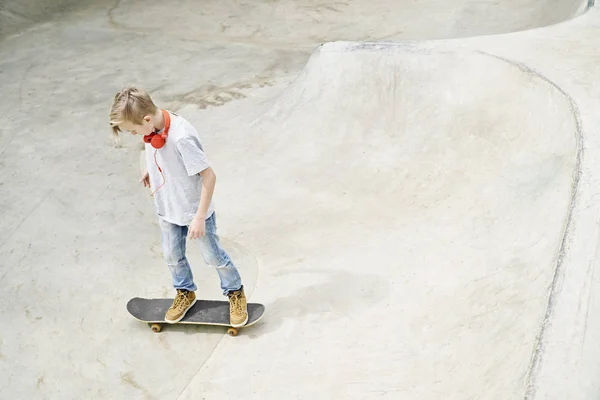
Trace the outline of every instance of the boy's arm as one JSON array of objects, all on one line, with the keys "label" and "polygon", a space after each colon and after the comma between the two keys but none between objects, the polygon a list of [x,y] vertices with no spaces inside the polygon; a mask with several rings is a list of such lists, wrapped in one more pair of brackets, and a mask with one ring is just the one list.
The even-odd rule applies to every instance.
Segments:
[{"label": "boy's arm", "polygon": [[201,198],[197,212],[195,217],[198,218],[206,219],[206,215],[214,192],[214,188],[216,183],[216,176],[212,168],[208,167],[199,173],[202,178]]},{"label": "boy's arm", "polygon": [[206,214],[212,198],[216,181],[216,175],[210,166],[199,173],[202,178],[201,200],[197,212],[190,225],[189,230],[189,239],[196,239],[205,235],[205,224]]},{"label": "boy's arm", "polygon": [[216,181],[216,176],[207,159],[196,133],[192,128],[188,128],[190,133],[179,139],[176,143],[176,145],[189,176],[196,176],[198,173],[202,178],[202,185],[199,204],[194,217],[189,227],[189,238],[194,239],[204,236],[205,232],[205,221],[212,198]]}]

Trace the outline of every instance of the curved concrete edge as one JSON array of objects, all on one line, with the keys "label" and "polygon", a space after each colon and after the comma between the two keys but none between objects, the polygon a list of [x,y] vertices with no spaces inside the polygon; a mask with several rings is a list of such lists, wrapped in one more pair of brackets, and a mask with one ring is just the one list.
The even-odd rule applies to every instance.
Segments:
[{"label": "curved concrete edge", "polygon": [[555,83],[546,77],[523,64],[499,57],[493,56],[516,66],[524,72],[545,81],[565,96],[571,108],[576,125],[575,133],[577,144],[577,161],[573,176],[572,190],[569,211],[565,223],[565,230],[556,258],[556,264],[552,283],[550,287],[547,307],[537,339],[537,344],[533,352],[532,357],[525,384],[525,399],[533,398],[536,392],[536,383],[544,355],[548,345],[548,338],[551,334],[552,326],[556,321],[556,309],[565,303],[563,286],[568,272],[573,268],[568,269],[564,262],[573,238],[573,221],[575,213],[575,209],[579,202],[582,161],[584,155],[581,117],[575,101],[568,93]]},{"label": "curved concrete edge", "polygon": [[527,380],[526,399],[568,398],[573,399],[590,399],[590,393],[600,394],[600,363],[598,351],[595,346],[600,334],[600,298],[597,293],[598,289],[597,277],[600,273],[598,259],[598,200],[600,193],[596,176],[599,166],[597,160],[600,155],[597,146],[590,146],[590,132],[583,131],[582,146],[587,150],[579,172],[582,178],[577,188],[572,205],[571,216],[567,224],[563,241],[557,257],[557,267],[549,299],[545,318],[538,337],[538,344],[534,352]]},{"label": "curved concrete edge", "polygon": [[[555,398],[584,399],[596,398],[600,393],[600,355],[596,344],[600,338],[600,301],[598,281],[600,275],[599,250],[599,221],[600,213],[598,202],[600,191],[598,173],[600,169],[600,143],[598,139],[600,119],[595,118],[595,123],[581,124],[580,137],[581,161],[579,169],[574,177],[574,190],[569,219],[566,223],[564,237],[558,253],[556,270],[548,301],[547,311],[538,338],[538,343],[533,355],[526,383],[526,400]],[[583,101],[572,100],[575,107]]]},{"label": "curved concrete edge", "polygon": [[579,124],[580,164],[573,177],[573,195],[569,217],[565,222],[564,236],[556,257],[556,271],[550,291],[545,315],[532,356],[528,373],[524,380],[526,400],[559,399],[586,400],[600,396],[600,352],[597,344],[600,339],[600,299],[598,281],[600,274],[599,254],[600,192],[600,96],[592,89],[600,85],[600,71],[597,66],[599,60],[600,36],[594,34],[600,30],[600,10],[591,0],[588,4],[592,8],[582,17],[553,26],[516,34],[510,34],[484,38],[475,38],[452,44],[481,50],[534,71],[556,87],[568,97]]},{"label": "curved concrete edge", "polygon": [[[572,255],[573,230],[575,211],[576,207],[580,206],[579,197],[582,190],[581,185],[582,163],[584,156],[582,125],[580,112],[574,99],[558,85],[545,76],[523,64],[501,57],[492,54],[480,52],[504,61],[518,68],[525,73],[544,81],[561,93],[567,99],[576,124],[575,137],[577,144],[576,167],[573,173],[573,179],[570,205],[565,224],[565,231],[557,253],[555,270],[549,293],[548,304],[537,339],[537,344],[533,351],[531,361],[525,383],[525,399],[533,399],[536,393],[538,379],[546,351],[549,346],[549,339],[556,330],[552,328],[556,323],[557,309],[570,304],[572,309],[573,301],[565,297],[564,283],[567,278],[573,279],[580,271],[565,263],[568,250]],[[586,286],[587,279],[575,279]],[[568,295],[579,292],[566,291]],[[594,236],[598,236],[596,231]]]}]

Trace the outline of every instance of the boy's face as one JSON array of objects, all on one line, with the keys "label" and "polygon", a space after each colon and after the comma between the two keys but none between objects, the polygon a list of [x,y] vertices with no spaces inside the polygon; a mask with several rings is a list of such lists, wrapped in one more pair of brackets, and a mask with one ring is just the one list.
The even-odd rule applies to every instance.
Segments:
[{"label": "boy's face", "polygon": [[154,130],[154,122],[152,117],[147,115],[143,119],[141,124],[136,124],[128,121],[121,124],[120,127],[122,129],[129,132],[134,135],[147,135],[151,134]]}]

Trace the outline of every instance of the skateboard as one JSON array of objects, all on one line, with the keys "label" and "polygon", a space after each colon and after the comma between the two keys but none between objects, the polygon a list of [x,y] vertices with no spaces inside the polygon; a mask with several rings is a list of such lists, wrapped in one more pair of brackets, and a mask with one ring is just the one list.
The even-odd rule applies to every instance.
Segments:
[{"label": "skateboard", "polygon": [[[229,301],[202,300],[198,299],[194,305],[177,324],[208,325],[224,326],[229,328],[227,332],[230,336],[237,336],[240,327],[236,329],[230,325],[229,316]],[[164,319],[165,314],[173,302],[173,299],[165,298],[160,298],[150,299],[137,297],[129,300],[127,304],[127,309],[132,316],[140,321],[148,323],[153,332],[161,332],[163,325],[169,325]],[[261,319],[265,310],[265,306],[258,303],[247,303],[248,317],[248,322],[242,327],[247,327],[253,325]]]}]

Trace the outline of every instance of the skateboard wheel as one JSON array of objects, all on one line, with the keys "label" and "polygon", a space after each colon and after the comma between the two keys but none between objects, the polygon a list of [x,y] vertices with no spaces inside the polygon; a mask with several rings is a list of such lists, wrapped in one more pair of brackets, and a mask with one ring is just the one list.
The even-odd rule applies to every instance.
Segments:
[{"label": "skateboard wheel", "polygon": [[160,324],[152,324],[150,325],[153,332],[157,333],[161,331],[162,327]]},{"label": "skateboard wheel", "polygon": [[231,336],[237,336],[238,334],[238,329],[232,327],[228,329],[227,333]]}]

